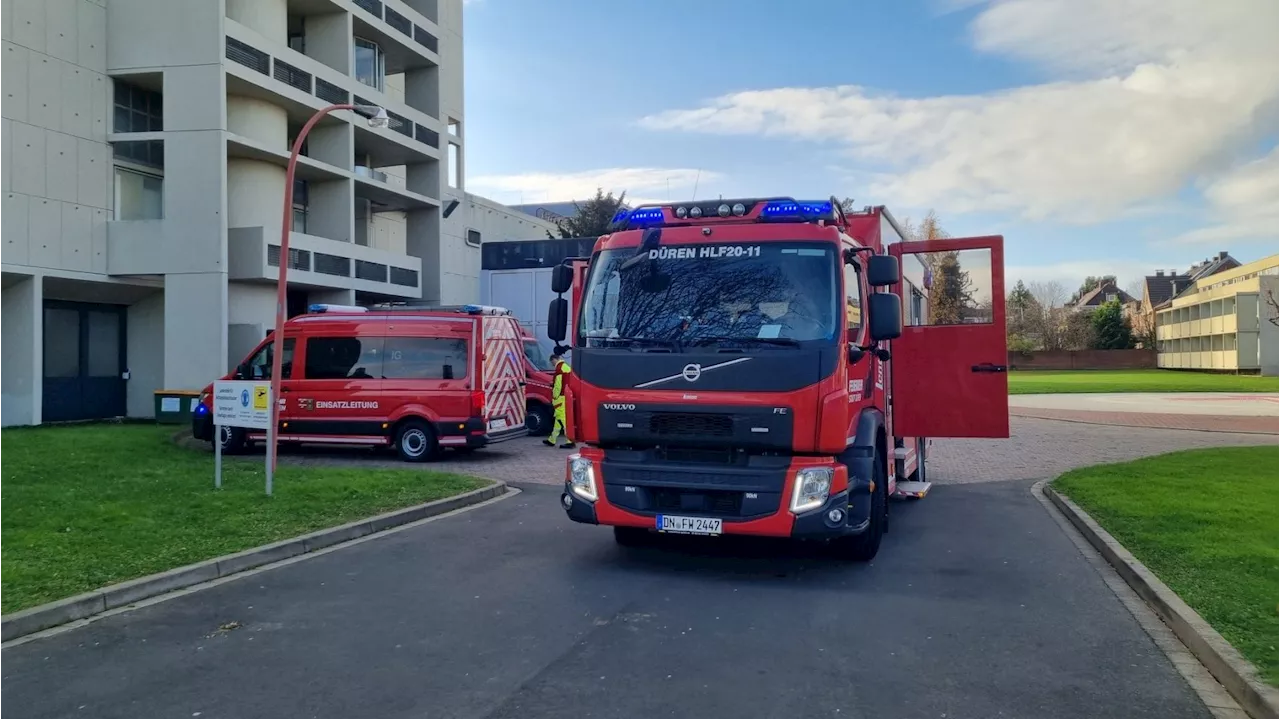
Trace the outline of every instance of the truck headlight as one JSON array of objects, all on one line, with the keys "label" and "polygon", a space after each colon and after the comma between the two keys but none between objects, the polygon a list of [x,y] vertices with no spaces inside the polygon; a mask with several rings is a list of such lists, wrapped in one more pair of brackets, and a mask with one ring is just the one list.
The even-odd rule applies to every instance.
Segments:
[{"label": "truck headlight", "polygon": [[829,497],[833,475],[832,468],[812,467],[799,470],[796,475],[791,503],[791,512],[796,513],[805,512],[823,506]]},{"label": "truck headlight", "polygon": [[589,460],[576,454],[569,457],[569,483],[571,492],[579,498],[589,502],[594,502],[598,499],[593,463]]}]

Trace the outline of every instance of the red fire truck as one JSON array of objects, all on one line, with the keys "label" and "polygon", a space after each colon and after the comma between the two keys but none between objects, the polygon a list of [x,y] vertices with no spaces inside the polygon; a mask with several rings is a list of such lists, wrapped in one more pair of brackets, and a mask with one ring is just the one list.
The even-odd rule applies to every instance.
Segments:
[{"label": "red fire truck", "polygon": [[889,498],[923,498],[931,486],[926,474],[928,438],[1009,436],[1001,236],[909,242],[884,206],[845,213],[838,202],[775,198],[713,201],[642,207],[618,213],[611,232],[597,240],[590,258],[567,261],[553,271],[548,336],[574,356],[566,413],[570,435],[584,446],[568,459],[562,505],[572,521],[613,526],[616,540],[625,546],[643,542],[653,533],[762,535],[827,541],[850,559],[874,558],[889,521]]}]

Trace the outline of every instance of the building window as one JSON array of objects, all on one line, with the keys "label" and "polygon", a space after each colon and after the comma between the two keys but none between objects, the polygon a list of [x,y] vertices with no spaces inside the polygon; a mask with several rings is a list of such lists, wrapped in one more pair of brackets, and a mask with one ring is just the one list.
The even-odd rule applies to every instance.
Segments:
[{"label": "building window", "polygon": [[287,21],[288,47],[296,52],[305,54],[305,17],[294,15],[290,15]]},{"label": "building window", "polygon": [[151,220],[163,219],[163,177],[156,175],[117,166],[115,170],[115,219],[120,221]]},{"label": "building window", "polygon": [[447,177],[448,186],[455,189],[460,187],[460,159],[461,149],[457,144],[450,143],[448,147],[448,179]]},{"label": "building window", "polygon": [[1118,295],[1114,293],[1107,293],[1106,296],[1106,302],[1112,302],[1117,300]]},{"label": "building window", "polygon": [[382,50],[376,43],[360,38],[355,38],[354,45],[354,63],[356,80],[380,91],[384,89],[385,66],[385,57]]},{"label": "building window", "polygon": [[447,122],[447,130],[449,135],[455,137],[459,137],[460,131],[460,122],[451,118]]},{"label": "building window", "polygon": [[114,83],[114,115],[113,128],[116,133],[139,132],[158,132],[163,130],[163,100],[161,94],[117,79]]},{"label": "building window", "polygon": [[468,229],[465,242],[472,247],[481,247],[482,243],[482,238],[481,234],[478,230]]},{"label": "building window", "polygon": [[303,234],[307,233],[308,199],[308,187],[306,182],[302,180],[295,180],[292,199],[293,216],[291,230]]}]

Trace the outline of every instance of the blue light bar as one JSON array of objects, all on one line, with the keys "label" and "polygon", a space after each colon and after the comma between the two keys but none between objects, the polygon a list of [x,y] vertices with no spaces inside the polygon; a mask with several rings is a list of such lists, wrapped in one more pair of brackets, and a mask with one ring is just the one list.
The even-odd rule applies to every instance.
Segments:
[{"label": "blue light bar", "polygon": [[324,303],[312,304],[308,306],[308,312],[313,313],[326,313],[330,312],[351,313],[364,313],[369,310],[365,307]]},{"label": "blue light bar", "polygon": [[788,200],[771,201],[763,207],[760,214],[761,219],[790,219],[805,220],[830,219],[834,217],[832,203],[828,201],[822,202],[800,202]]},{"label": "blue light bar", "polygon": [[662,224],[665,220],[664,212],[662,208],[658,207],[648,207],[646,208],[641,208],[631,211],[628,220],[630,225],[635,226],[645,226],[651,224]]}]

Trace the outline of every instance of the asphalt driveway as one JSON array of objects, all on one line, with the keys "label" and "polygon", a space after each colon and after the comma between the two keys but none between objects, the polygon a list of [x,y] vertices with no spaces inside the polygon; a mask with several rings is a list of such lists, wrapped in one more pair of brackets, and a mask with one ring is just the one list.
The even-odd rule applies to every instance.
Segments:
[{"label": "asphalt driveway", "polygon": [[514,498],[4,650],[3,711],[26,717],[658,717],[1159,717],[1209,717],[1197,697],[1030,493],[1028,481],[942,485],[924,502],[895,505],[891,532],[873,565],[851,565],[772,543],[677,543],[628,553],[615,546],[608,530],[569,524],[557,507],[555,487],[530,485]]},{"label": "asphalt driveway", "polygon": [[[1013,717],[1210,717],[1198,698],[1029,489],[1033,481],[1074,467],[1199,446],[1276,443],[1276,437],[1110,427],[1014,417],[1010,440],[939,441],[929,459],[934,491],[922,502],[893,504],[892,528],[874,564],[850,565],[783,544],[696,540],[629,552],[616,548],[607,529],[573,525],[556,504],[566,451],[544,448],[532,437],[428,466],[518,482],[522,495],[94,622],[87,626],[4,649],[1,710],[25,717],[472,717],[533,719],[540,717]],[[405,465],[367,453],[303,449],[285,461]]]}]

